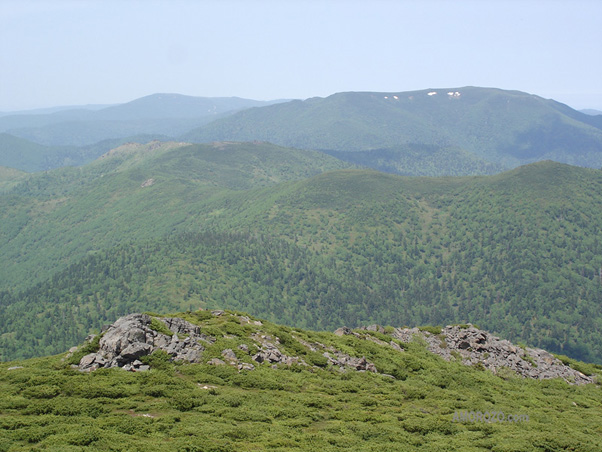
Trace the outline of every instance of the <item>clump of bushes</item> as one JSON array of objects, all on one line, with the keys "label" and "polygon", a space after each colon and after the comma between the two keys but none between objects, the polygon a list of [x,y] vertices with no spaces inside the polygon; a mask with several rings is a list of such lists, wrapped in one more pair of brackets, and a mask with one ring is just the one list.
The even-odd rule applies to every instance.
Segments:
[{"label": "clump of bushes", "polygon": [[437,335],[441,334],[442,330],[442,327],[440,326],[423,326],[418,328],[420,332],[428,332],[432,334]]},{"label": "clump of bushes", "polygon": [[160,320],[154,317],[152,317],[150,325],[149,324],[150,329],[151,329],[157,332],[171,337],[174,333]]},{"label": "clump of bushes", "polygon": [[68,360],[68,364],[73,364],[78,365],[81,359],[85,356],[91,353],[96,353],[100,348],[99,342],[102,336],[103,335],[96,335],[91,341],[85,344],[70,356]]}]

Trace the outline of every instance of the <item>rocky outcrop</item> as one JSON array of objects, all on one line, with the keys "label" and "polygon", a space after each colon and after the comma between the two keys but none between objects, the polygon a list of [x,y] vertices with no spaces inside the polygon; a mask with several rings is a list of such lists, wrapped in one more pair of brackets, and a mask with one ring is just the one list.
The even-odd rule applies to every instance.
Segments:
[{"label": "rocky outcrop", "polygon": [[208,344],[212,343],[216,339],[201,333],[199,327],[179,318],[157,318],[157,321],[162,322],[171,334],[160,332],[151,327],[152,318],[145,314],[131,314],[119,319],[113,324],[104,329],[99,342],[99,350],[95,353],[88,354],[81,359],[78,368],[83,371],[91,371],[100,368],[120,367],[129,370],[148,370],[149,366],[143,364],[139,358],[150,354],[157,350],[163,350],[175,360],[190,362],[198,362],[204,349],[203,343]]},{"label": "rocky outcrop", "polygon": [[420,337],[425,341],[429,350],[447,360],[458,359],[466,365],[481,366],[495,373],[511,371],[521,376],[534,379],[543,379],[562,378],[566,381],[573,384],[584,384],[593,382],[592,378],[564,364],[558,359],[544,350],[517,346],[507,340],[503,340],[485,331],[478,329],[471,325],[456,325],[442,328],[440,335],[414,328],[396,329],[392,332],[392,337],[406,343]]},{"label": "rocky outcrop", "polygon": [[328,360],[331,365],[339,367],[342,372],[347,368],[350,368],[357,371],[364,371],[378,373],[376,366],[372,363],[368,361],[365,357],[357,358],[338,351],[332,352],[325,352],[324,355]]},{"label": "rocky outcrop", "polygon": [[257,344],[258,350],[252,357],[253,361],[260,363],[268,363],[274,365],[282,364],[287,365],[297,364],[308,365],[302,358],[289,356],[282,352],[278,346],[280,343],[279,338],[268,335],[253,334],[251,337]]},{"label": "rocky outcrop", "polygon": [[[344,372],[348,370],[379,373],[378,367],[363,356],[353,356],[318,342],[309,342],[298,337],[291,336],[306,352],[301,351],[298,347],[283,346],[278,337],[266,333],[261,321],[253,320],[249,317],[215,309],[211,314],[219,325],[234,323],[245,327],[250,334],[234,349],[225,347],[217,358],[214,350],[203,362],[203,353],[206,347],[215,344],[217,339],[204,333],[201,327],[181,318],[153,317],[143,314],[131,314],[104,328],[98,341],[98,351],[85,355],[77,367],[83,371],[117,367],[135,371],[148,370],[144,357],[160,350],[168,354],[172,360],[221,366],[226,365],[237,367],[239,371],[255,369],[256,365],[285,366],[297,365],[326,367]],[[497,374],[513,373],[527,378],[540,379],[562,378],[572,384],[584,384],[594,382],[592,378],[564,364],[551,354],[543,350],[517,346],[471,325],[448,326],[440,330],[412,328],[384,328],[378,325],[372,325],[354,330],[343,326],[334,332],[339,336],[352,336],[356,339],[370,341],[381,347],[391,348],[400,353],[404,353],[403,344],[418,340],[424,342],[428,350],[448,361],[459,360],[464,364],[485,368]],[[230,341],[238,336],[223,333],[223,340]],[[293,348],[301,356],[294,356],[289,353]]]}]

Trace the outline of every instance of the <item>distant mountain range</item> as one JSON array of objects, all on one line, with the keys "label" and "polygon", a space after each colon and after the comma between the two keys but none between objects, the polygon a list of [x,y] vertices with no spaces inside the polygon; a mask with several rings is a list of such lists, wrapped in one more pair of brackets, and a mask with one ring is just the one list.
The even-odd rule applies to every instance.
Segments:
[{"label": "distant mountain range", "polygon": [[356,92],[339,93],[325,98],[314,98],[303,101],[295,101],[243,111],[207,124],[182,136],[183,140],[199,142],[218,140],[264,140],[286,146],[335,152],[338,158],[346,158],[344,152],[362,152],[347,158],[353,162],[380,169],[389,169],[393,172],[404,172],[404,162],[419,147],[438,153],[437,161],[449,153],[449,160],[467,160],[465,170],[459,173],[491,172],[531,162],[548,159],[583,166],[602,167],[602,117],[591,116],[578,112],[563,104],[520,92],[487,88],[465,87],[392,93]]},{"label": "distant mountain range", "polygon": [[159,134],[176,136],[193,128],[223,115],[247,108],[268,105],[279,101],[267,102],[238,98],[208,98],[187,96],[176,94],[154,94],[124,104],[98,109],[83,108],[62,110],[45,114],[13,114],[0,117],[0,132],[4,132],[45,145],[74,146],[89,145],[107,139],[112,139],[144,134]]},{"label": "distant mountain range", "polygon": [[28,172],[46,171],[52,169],[67,166],[79,166],[92,161],[108,151],[127,142],[136,142],[144,144],[154,140],[169,140],[169,137],[161,135],[139,135],[122,138],[107,139],[90,145],[78,146],[51,146],[43,145],[5,133],[0,133],[0,166],[9,167]]},{"label": "distant mountain range", "polygon": [[98,110],[116,105],[117,104],[87,104],[85,105],[79,105],[61,106],[42,108],[30,109],[4,112],[0,112],[0,117],[4,116],[27,115],[50,114],[66,110]]},{"label": "distant mountain range", "polygon": [[602,111],[601,110],[591,109],[582,109],[584,110],[580,110],[580,112],[585,114],[592,115],[602,115]]},{"label": "distant mountain range", "polygon": [[265,102],[236,98],[203,98],[171,94],[154,94],[125,104],[100,108],[63,109],[49,114],[19,114],[0,117],[0,131],[22,140],[0,135],[0,149],[11,149],[0,154],[0,164],[27,171],[39,171],[66,165],[79,165],[89,162],[111,148],[125,142],[178,139],[187,142],[238,141],[265,141],[296,148],[318,150],[353,164],[402,175],[441,176],[492,174],[524,164],[547,159],[574,165],[598,168],[602,167],[602,115],[591,115],[576,111],[563,104],[525,93],[488,88],[466,87],[391,93],[361,92],[340,93],[324,98]]}]

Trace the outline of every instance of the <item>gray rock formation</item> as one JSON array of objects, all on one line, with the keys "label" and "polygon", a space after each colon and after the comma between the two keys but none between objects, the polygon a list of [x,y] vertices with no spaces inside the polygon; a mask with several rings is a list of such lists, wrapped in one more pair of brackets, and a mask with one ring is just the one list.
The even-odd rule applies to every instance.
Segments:
[{"label": "gray rock formation", "polygon": [[549,353],[542,349],[524,348],[514,345],[507,340],[503,340],[485,331],[478,329],[471,325],[461,326],[456,325],[443,328],[440,334],[434,334],[414,328],[410,329],[395,329],[392,334],[394,338],[406,343],[419,337],[426,341],[428,349],[446,360],[459,359],[466,365],[481,365],[495,373],[510,370],[521,376],[536,379],[562,378],[572,384],[581,384],[592,383],[593,379],[566,365]]},{"label": "gray rock formation", "polygon": [[148,366],[143,365],[139,358],[150,354],[157,350],[162,350],[169,354],[173,359],[190,362],[199,362],[204,347],[202,343],[214,343],[215,338],[202,334],[199,327],[179,318],[158,318],[174,335],[168,335],[151,329],[151,317],[145,314],[131,314],[119,319],[114,323],[106,328],[99,342],[99,350],[95,353],[88,354],[81,359],[78,368],[83,371],[91,371],[100,368],[122,367],[127,370],[147,370]]},{"label": "gray rock formation", "polygon": [[328,359],[329,363],[340,368],[340,370],[345,370],[345,368],[350,368],[354,370],[361,371],[365,371],[377,373],[378,372],[374,364],[367,361],[365,357],[357,358],[346,354],[339,351],[334,351],[332,352],[325,352],[323,355]]}]

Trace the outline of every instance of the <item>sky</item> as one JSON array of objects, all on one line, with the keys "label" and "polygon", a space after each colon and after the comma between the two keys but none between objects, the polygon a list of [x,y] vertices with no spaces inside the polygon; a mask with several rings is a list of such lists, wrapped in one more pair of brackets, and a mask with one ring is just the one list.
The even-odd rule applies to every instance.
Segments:
[{"label": "sky", "polygon": [[0,0],[0,112],[56,106],[123,103],[152,93],[173,93],[209,97],[241,97],[260,100],[323,97],[342,91],[398,92],[432,88],[479,86],[518,90],[563,102],[576,109],[591,108],[602,110],[602,1],[598,0],[355,0],[207,0],[203,1],[101,0]]}]

